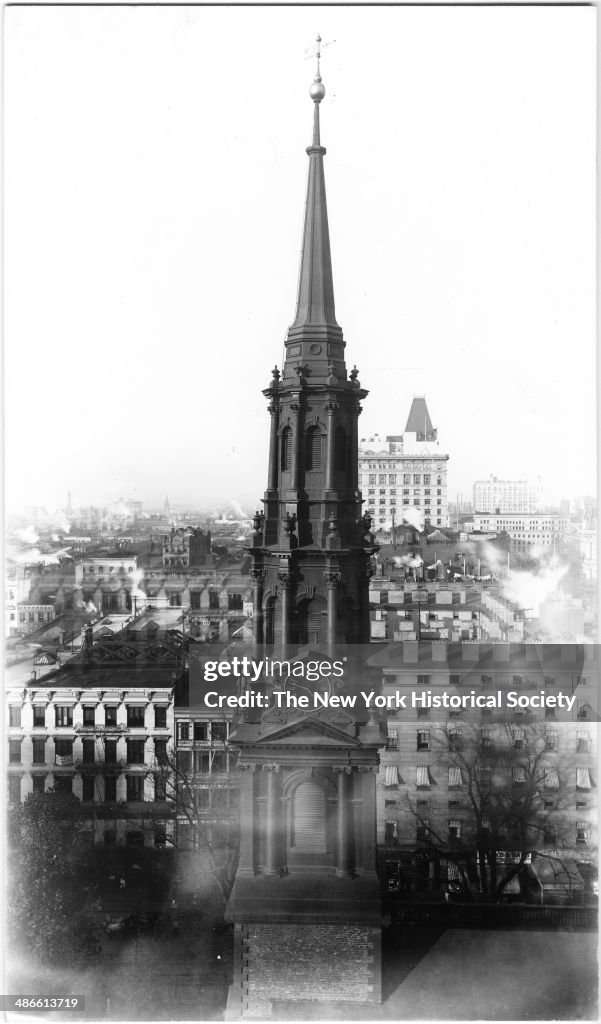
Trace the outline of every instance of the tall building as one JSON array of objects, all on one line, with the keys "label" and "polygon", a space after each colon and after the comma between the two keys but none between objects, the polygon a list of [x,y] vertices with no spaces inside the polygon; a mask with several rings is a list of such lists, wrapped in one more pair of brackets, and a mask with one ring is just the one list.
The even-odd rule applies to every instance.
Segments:
[{"label": "tall building", "polygon": [[[235,924],[234,975],[227,1012],[234,1018],[269,1018],[275,1000],[368,1003],[380,1001],[381,906],[376,867],[375,783],[381,737],[378,720],[323,708],[308,713],[289,704],[248,713],[232,729],[229,742],[239,750],[240,790],[240,858],[226,917]],[[310,94],[314,102],[313,142],[307,150],[310,162],[296,317],[288,333],[282,377],[277,369],[265,394],[270,399],[271,429],[265,515],[256,514],[252,556],[254,642],[260,651],[266,641],[286,652],[291,644],[322,645],[369,642],[369,562],[375,550],[358,485],[357,421],[363,396],[356,368],[347,375],[343,336],[335,316],[319,112],[324,93],[319,66]]]},{"label": "tall building", "polygon": [[255,642],[280,645],[303,643],[369,642],[368,583],[371,557],[375,549],[369,529],[370,522],[362,517],[362,499],[358,478],[358,419],[366,392],[361,388],[356,367],[347,374],[343,333],[336,321],[323,162],[326,150],[320,143],[319,104],[324,90],[320,80],[314,83],[315,119],[312,145],[308,147],[309,167],[306,212],[295,319],[287,334],[283,374],[276,368],[265,395],[269,400],[271,423],[267,487],[264,499],[264,514],[256,515],[252,551]]},{"label": "tall building", "polygon": [[535,481],[521,480],[500,480],[492,475],[488,481],[476,480],[473,486],[473,504],[474,512],[506,513],[535,513],[541,511],[543,507],[543,486],[541,478],[537,477]]},{"label": "tall building", "polygon": [[376,529],[385,530],[401,523],[410,508],[412,513],[411,521],[415,522],[416,509],[424,526],[448,526],[447,467],[449,455],[441,452],[437,432],[432,423],[424,396],[414,396],[404,433],[400,435],[389,435],[384,439],[377,434],[361,440],[359,448],[359,481]]}]

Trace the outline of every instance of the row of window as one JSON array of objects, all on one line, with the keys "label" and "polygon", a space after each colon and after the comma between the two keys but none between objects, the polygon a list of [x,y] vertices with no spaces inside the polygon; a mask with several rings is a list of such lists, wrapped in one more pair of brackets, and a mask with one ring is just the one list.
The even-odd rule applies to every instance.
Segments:
[{"label": "row of window", "polygon": [[196,742],[203,742],[208,741],[213,742],[226,741],[228,736],[229,723],[224,721],[196,721],[192,722],[177,722],[177,733],[178,741],[185,742],[192,740]]},{"label": "row of window", "polygon": [[[548,766],[538,781],[546,791],[560,788],[560,780],[557,768]],[[415,778],[417,789],[429,789],[435,781],[429,766],[417,766]],[[593,789],[593,781],[588,767],[576,768],[575,780],[577,790],[585,791]],[[393,787],[404,783],[397,765],[386,765],[384,771],[384,783],[386,787]],[[459,788],[466,785],[464,773],[460,767],[452,766],[448,768],[448,787],[453,788]],[[477,777],[480,787],[487,788],[492,786],[493,778],[493,769],[489,766],[478,766]],[[525,767],[521,765],[513,765],[511,771],[513,784],[520,785],[527,783],[527,772]]]},{"label": "row of window", "polygon": [[[57,705],[49,705],[54,707],[54,721],[55,727],[73,727],[73,705]],[[127,727],[145,727],[145,713],[146,707],[142,705],[127,705]],[[46,704],[33,704],[33,727],[46,727]],[[154,728],[167,728],[167,706],[154,705]],[[96,720],[96,708],[100,705],[83,705],[83,726],[92,726],[99,724]],[[118,705],[104,705],[104,726],[117,726],[117,719]],[[21,706],[11,705],[9,709],[9,727],[20,728],[22,723]]]},{"label": "row of window", "polygon": [[[82,775],[82,794],[81,799],[86,802],[117,802],[117,776],[106,775],[103,779],[102,788],[99,779],[91,775]],[[125,799],[129,802],[145,802],[145,775],[126,775],[126,795]],[[21,802],[21,777],[17,775],[8,775],[8,798],[11,803]],[[73,793],[73,775],[60,775],[55,777],[52,784],[55,791],[68,794]],[[163,802],[166,798],[164,781],[159,775],[154,778],[154,800]],[[46,790],[46,776],[42,774],[33,774],[32,781],[34,794],[43,794]]]},{"label": "row of window", "polygon": [[[96,741],[83,739],[82,744],[82,763],[91,765],[96,763],[117,764],[117,740],[104,740],[101,749],[104,755],[98,758]],[[54,763],[58,766],[68,766],[74,763],[73,753],[74,739],[54,739]],[[127,739],[126,743],[127,753],[127,763],[144,765],[145,761],[145,740]],[[33,765],[42,765],[47,763],[46,738],[32,738],[33,753],[32,760]],[[9,739],[9,764],[18,764],[22,763],[22,739]],[[167,757],[167,740],[154,739],[154,755],[158,762],[164,762]]]},{"label": "row of window", "polygon": [[[461,750],[463,746],[463,734],[461,726],[455,724],[448,729],[446,736],[449,748],[453,750]],[[592,738],[587,731],[577,730],[576,735],[576,753],[590,753],[592,745]],[[431,751],[431,733],[429,729],[417,729],[417,750],[424,751]],[[512,745],[516,749],[524,749],[526,745],[526,734],[524,729],[513,726],[510,733]],[[490,727],[482,727],[480,731],[479,742],[481,748],[488,749],[492,748],[494,744],[494,729]],[[557,730],[546,730],[545,735],[545,748],[549,751],[557,751],[559,746],[559,734]],[[399,731],[389,727],[386,745],[386,750],[397,750],[399,746]],[[417,717],[426,717],[431,709],[419,708]]]},{"label": "row of window", "polygon": [[[368,474],[368,486],[375,486],[390,485],[395,486],[401,483],[400,477],[402,476],[402,484],[405,486],[431,486],[434,482],[431,474],[393,474],[388,474],[388,480],[386,474]],[[436,478],[436,486],[441,487],[443,484],[443,478],[439,474]]]},{"label": "row of window", "polygon": [[[429,819],[420,819],[416,827],[416,841],[421,842],[428,842],[432,837]],[[456,840],[461,838],[463,829],[463,823],[461,819],[453,818],[448,820],[447,827],[447,835],[449,840]],[[590,839],[590,824],[585,821],[578,821],[576,825],[576,834],[575,838],[577,844],[587,844]],[[385,843],[396,843],[399,837],[398,822],[394,820],[386,820],[385,825]],[[547,845],[556,845],[558,836],[557,825],[547,824],[544,827],[543,842]],[[481,824],[482,831],[490,831],[490,822],[483,817]]]}]

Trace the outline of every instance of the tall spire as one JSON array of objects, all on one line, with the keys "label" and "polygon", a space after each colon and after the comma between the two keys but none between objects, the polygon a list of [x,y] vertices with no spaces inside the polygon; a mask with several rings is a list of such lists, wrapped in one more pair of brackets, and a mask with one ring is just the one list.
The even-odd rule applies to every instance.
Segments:
[{"label": "tall spire", "polygon": [[[309,92],[314,104],[313,141],[306,151],[309,156],[309,169],[296,312],[294,321],[289,329],[287,343],[287,357],[301,356],[304,364],[313,364],[318,342],[336,342],[334,351],[326,352],[324,348],[318,354],[322,356],[321,362],[327,363],[328,358],[342,358],[342,332],[336,321],[323,159],[326,149],[321,145],[320,132],[320,104],[326,94],[320,72],[320,36],[317,40],[317,70]],[[314,342],[309,352],[299,351],[296,342]]]}]

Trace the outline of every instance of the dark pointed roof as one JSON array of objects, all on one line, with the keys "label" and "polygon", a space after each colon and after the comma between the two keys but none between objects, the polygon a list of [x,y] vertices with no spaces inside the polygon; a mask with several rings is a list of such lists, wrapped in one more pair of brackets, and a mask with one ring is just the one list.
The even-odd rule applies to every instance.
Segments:
[{"label": "dark pointed roof", "polygon": [[422,435],[421,439],[426,440],[435,440],[437,432],[433,427],[427,407],[426,403],[425,396],[414,396],[406,426],[404,432],[410,432]]},{"label": "dark pointed roof", "polygon": [[306,150],[309,157],[308,181],[295,319],[288,331],[285,377],[300,363],[308,367],[313,374],[327,373],[327,362],[333,360],[337,377],[346,379],[343,352],[344,343],[341,329],[336,320],[323,158],[326,152],[320,141],[320,104],[325,92],[318,65],[317,73],[310,91],[314,104],[313,142]]}]

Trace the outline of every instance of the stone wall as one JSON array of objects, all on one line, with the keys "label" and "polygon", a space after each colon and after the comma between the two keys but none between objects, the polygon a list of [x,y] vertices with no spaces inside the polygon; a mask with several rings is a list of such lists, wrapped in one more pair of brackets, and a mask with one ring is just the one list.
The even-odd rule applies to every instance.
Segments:
[{"label": "stone wall", "polygon": [[251,924],[235,926],[234,979],[228,1003],[228,1018],[270,1018],[272,1010],[272,1000],[290,1001],[307,1000],[322,1002],[379,1002],[381,998],[380,964],[381,954],[381,934],[379,929],[362,926],[358,924],[334,925]]}]

